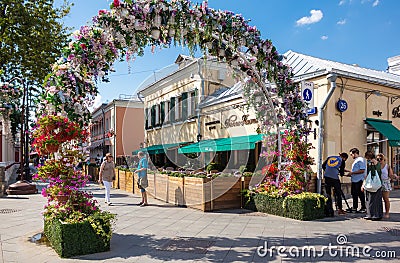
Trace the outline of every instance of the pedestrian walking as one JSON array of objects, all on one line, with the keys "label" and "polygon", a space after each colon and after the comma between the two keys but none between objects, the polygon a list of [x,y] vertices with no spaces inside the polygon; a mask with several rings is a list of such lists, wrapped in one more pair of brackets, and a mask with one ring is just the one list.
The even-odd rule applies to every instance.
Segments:
[{"label": "pedestrian walking", "polygon": [[147,198],[146,188],[148,187],[147,171],[148,167],[148,162],[144,152],[139,151],[141,152],[138,152],[139,161],[137,169],[137,170],[134,172],[138,174],[138,188],[139,186],[141,192],[142,198],[141,202],[137,205],[144,206],[148,205]]},{"label": "pedestrian walking", "polygon": [[347,213],[342,209],[342,196],[341,183],[338,175],[344,176],[345,168],[345,163],[348,158],[348,153],[340,153],[339,156],[329,156],[326,160],[322,165],[323,171],[324,169],[325,188],[329,206],[330,215],[333,216],[332,199],[331,194],[332,196],[332,188],[334,188],[335,200],[339,215],[343,215]]},{"label": "pedestrian walking", "polygon": [[115,166],[113,160],[113,156],[109,153],[106,154],[106,159],[101,165],[99,173],[99,183],[103,182],[105,189],[105,203],[109,205],[110,207],[112,204],[110,198],[110,191],[112,184],[113,179],[114,181],[115,175]]},{"label": "pedestrian walking", "polygon": [[[370,220],[381,220],[383,216],[382,193],[382,186],[375,192],[369,191],[365,189],[366,203],[366,215],[363,219]],[[382,173],[380,164],[377,160],[374,153],[372,151],[368,151],[365,153],[365,157],[367,160],[367,174],[371,173],[371,176],[379,176],[380,181]]]},{"label": "pedestrian walking", "polygon": [[390,202],[389,198],[390,194],[390,191],[392,191],[391,180],[397,180],[398,176],[394,173],[392,167],[387,163],[387,159],[383,153],[379,153],[377,156],[377,160],[380,164],[382,173],[381,177],[382,181],[382,194],[385,206],[385,211],[384,218],[388,218],[391,216],[389,215],[390,209]]},{"label": "pedestrian walking", "polygon": [[[365,197],[364,193],[365,192],[361,191],[362,185],[365,175],[366,168],[366,164],[364,158],[359,155],[359,150],[356,148],[352,148],[350,151],[350,156],[354,159],[351,171],[346,175],[351,177],[351,193],[353,201],[353,208],[346,211],[352,214],[352,212],[357,213],[366,213]],[[358,199],[360,199],[361,206],[361,210],[358,210]]]}]

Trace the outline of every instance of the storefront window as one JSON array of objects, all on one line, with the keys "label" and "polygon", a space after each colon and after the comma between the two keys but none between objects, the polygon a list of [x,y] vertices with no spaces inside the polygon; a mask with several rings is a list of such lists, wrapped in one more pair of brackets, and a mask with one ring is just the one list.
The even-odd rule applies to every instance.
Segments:
[{"label": "storefront window", "polygon": [[383,147],[384,141],[382,135],[378,132],[373,131],[369,131],[367,137],[367,150],[369,150],[376,154],[384,152],[383,151]]}]

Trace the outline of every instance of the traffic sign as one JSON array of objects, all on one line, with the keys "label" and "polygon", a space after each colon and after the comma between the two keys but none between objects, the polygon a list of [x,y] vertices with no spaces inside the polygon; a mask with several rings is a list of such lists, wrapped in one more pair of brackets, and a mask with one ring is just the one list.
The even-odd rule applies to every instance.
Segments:
[{"label": "traffic sign", "polygon": [[348,108],[348,104],[345,100],[339,99],[336,105],[337,106],[337,110],[341,112],[343,112],[347,110]]},{"label": "traffic sign", "polygon": [[312,82],[301,81],[301,93],[302,99],[308,106],[308,111],[307,109],[308,114],[315,114],[314,101],[314,83]]}]

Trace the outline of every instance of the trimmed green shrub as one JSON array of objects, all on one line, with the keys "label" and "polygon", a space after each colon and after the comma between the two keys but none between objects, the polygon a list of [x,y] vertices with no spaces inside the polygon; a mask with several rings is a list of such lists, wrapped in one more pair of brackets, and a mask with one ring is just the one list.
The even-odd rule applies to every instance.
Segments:
[{"label": "trimmed green shrub", "polygon": [[242,175],[242,176],[247,177],[252,177],[253,175],[253,173],[251,172],[244,172]]},{"label": "trimmed green shrub", "polygon": [[206,166],[206,170],[208,174],[211,170],[220,170],[220,165],[217,163],[212,162],[210,163]]},{"label": "trimmed green shrub", "polygon": [[60,257],[67,258],[79,255],[89,254],[107,251],[110,251],[110,239],[108,236],[108,232],[111,232],[111,227],[110,223],[100,222],[106,229],[104,229],[107,233],[95,233],[100,231],[94,229],[92,225],[89,221],[87,221],[72,223],[64,223],[59,220],[56,219],[52,220],[44,220],[44,232],[51,245]]},{"label": "trimmed green shrub", "polygon": [[169,173],[169,176],[176,177],[183,177],[186,175],[184,173],[178,172],[177,171]]},{"label": "trimmed green shrub", "polygon": [[272,196],[267,194],[259,193],[254,196],[255,205],[258,211],[270,214],[301,220],[305,221],[323,218],[324,216],[324,206],[326,201],[325,197],[319,194],[313,193],[305,192],[300,194],[284,197],[280,197]]},{"label": "trimmed green shrub", "polygon": [[243,198],[242,199],[242,208],[249,210],[256,211],[257,211],[257,209],[255,205],[254,198],[254,193],[251,191],[247,189],[244,189],[240,192]]}]

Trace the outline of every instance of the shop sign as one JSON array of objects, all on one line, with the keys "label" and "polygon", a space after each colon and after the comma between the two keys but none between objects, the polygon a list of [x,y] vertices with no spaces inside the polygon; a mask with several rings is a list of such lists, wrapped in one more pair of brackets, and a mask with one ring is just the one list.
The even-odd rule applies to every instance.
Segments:
[{"label": "shop sign", "polygon": [[259,122],[255,119],[249,119],[249,115],[248,114],[244,114],[241,119],[240,118],[239,120],[237,115],[230,115],[228,119],[225,120],[225,124],[224,122],[226,128],[241,126],[254,124]]},{"label": "shop sign", "polygon": [[375,111],[373,111],[372,114],[378,117],[381,117],[382,116],[382,112],[379,110]]},{"label": "shop sign", "polygon": [[392,113],[393,116],[391,117],[396,118],[400,118],[400,105],[398,106],[393,108]]}]

